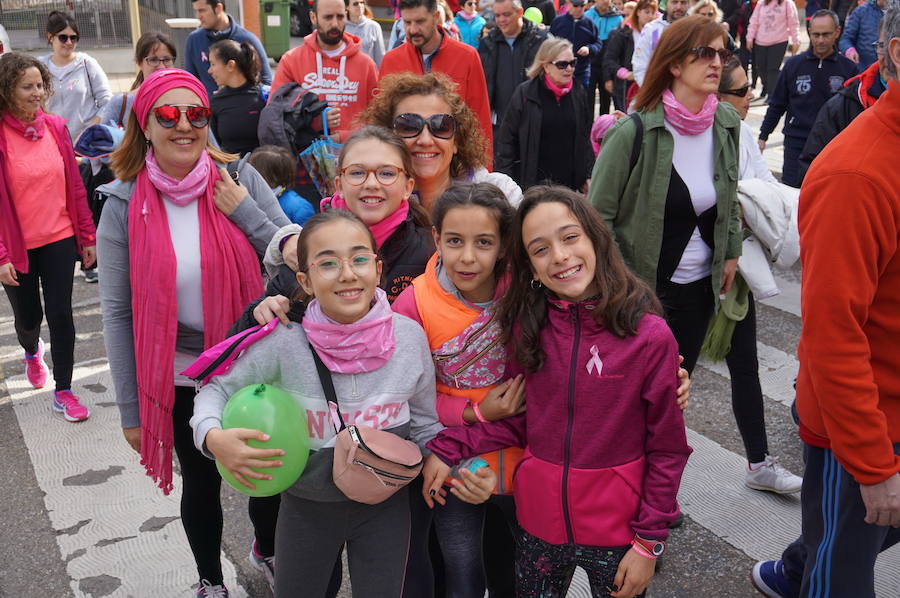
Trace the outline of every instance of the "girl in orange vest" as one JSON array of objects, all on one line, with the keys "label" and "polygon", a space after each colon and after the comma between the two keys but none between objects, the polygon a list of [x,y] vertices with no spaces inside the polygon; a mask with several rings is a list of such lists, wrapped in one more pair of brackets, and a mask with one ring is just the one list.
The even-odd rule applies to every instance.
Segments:
[{"label": "girl in orange vest", "polygon": [[[515,213],[500,189],[488,183],[460,183],[447,190],[436,202],[432,216],[434,238],[437,251],[422,274],[394,301],[394,310],[421,323],[429,342],[437,376],[437,410],[441,423],[448,427],[500,419],[524,412],[522,376],[505,380],[506,352],[494,310],[495,301],[507,286],[506,247]],[[474,476],[488,474],[481,468],[475,475],[466,470],[454,481],[445,505],[433,511],[433,521],[447,572],[446,579],[447,596],[464,598],[485,596],[485,578],[482,562],[482,533],[486,505],[474,505],[459,498],[470,498]],[[498,486],[492,499],[504,512],[512,513],[512,473],[522,453],[518,447],[481,455],[498,477]],[[412,507],[425,523],[418,528],[426,531],[432,513],[423,504]],[[508,523],[515,525],[514,515]]]}]

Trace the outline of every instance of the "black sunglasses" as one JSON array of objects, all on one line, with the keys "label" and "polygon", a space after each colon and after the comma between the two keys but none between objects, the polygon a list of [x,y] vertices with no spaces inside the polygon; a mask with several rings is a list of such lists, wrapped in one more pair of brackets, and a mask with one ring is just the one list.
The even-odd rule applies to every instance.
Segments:
[{"label": "black sunglasses", "polygon": [[733,53],[726,49],[718,49],[708,46],[700,46],[698,47],[691,48],[690,53],[694,54],[699,59],[708,61],[712,61],[717,54],[724,65],[733,55]]},{"label": "black sunglasses", "polygon": [[456,122],[455,118],[449,114],[435,114],[425,119],[421,115],[412,113],[405,113],[397,116],[394,120],[393,125],[393,129],[396,134],[403,138],[412,138],[420,135],[424,127],[427,126],[432,136],[442,139],[450,139],[455,135]]},{"label": "black sunglasses", "polygon": [[77,34],[69,35],[65,34],[57,34],[56,36],[59,41],[64,44],[70,41],[74,44],[79,42],[80,36]]},{"label": "black sunglasses", "polygon": [[189,105],[164,105],[153,108],[153,112],[159,125],[168,129],[174,128],[180,120],[182,114],[186,114],[188,121],[192,127],[200,129],[208,125],[211,114],[211,109],[203,106]]},{"label": "black sunglasses", "polygon": [[748,84],[736,89],[724,90],[720,91],[720,95],[721,94],[733,95],[741,98],[745,97],[751,88],[751,86],[748,82]]},{"label": "black sunglasses", "polygon": [[550,63],[560,70],[565,70],[568,68],[576,68],[577,58],[572,60],[568,61],[561,60]]}]

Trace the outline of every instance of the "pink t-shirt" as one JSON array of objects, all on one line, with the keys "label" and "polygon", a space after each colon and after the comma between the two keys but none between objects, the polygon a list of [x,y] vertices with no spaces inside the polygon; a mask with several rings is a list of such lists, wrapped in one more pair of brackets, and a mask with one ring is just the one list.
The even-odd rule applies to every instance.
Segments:
[{"label": "pink t-shirt", "polygon": [[28,140],[4,122],[3,131],[7,146],[8,188],[19,219],[20,227],[28,250],[43,246],[74,235],[74,229],[66,207],[66,184],[63,160],[53,136],[48,129],[39,141]]}]

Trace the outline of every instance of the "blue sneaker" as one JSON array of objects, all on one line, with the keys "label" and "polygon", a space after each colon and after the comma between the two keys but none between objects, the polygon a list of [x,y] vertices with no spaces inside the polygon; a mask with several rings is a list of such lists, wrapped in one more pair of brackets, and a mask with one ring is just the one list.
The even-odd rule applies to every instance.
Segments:
[{"label": "blue sneaker", "polygon": [[793,598],[786,578],[784,572],[782,559],[757,562],[753,568],[751,576],[753,586],[762,594],[770,598]]}]

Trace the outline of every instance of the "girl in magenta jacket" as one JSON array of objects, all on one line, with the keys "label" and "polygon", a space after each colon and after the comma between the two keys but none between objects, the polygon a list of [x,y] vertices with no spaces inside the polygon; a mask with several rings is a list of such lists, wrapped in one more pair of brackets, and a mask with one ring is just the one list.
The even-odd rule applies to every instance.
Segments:
[{"label": "girl in magenta jacket", "polygon": [[661,309],[651,290],[627,269],[599,215],[577,194],[561,187],[534,187],[527,192],[518,211],[511,254],[513,280],[499,310],[513,357],[507,374],[524,373],[527,411],[522,415],[498,421],[446,429],[427,445],[433,452],[426,463],[424,489],[426,502],[443,501],[439,490],[451,466],[470,456],[510,446],[527,448],[513,480],[521,539],[517,549],[517,596],[564,595],[576,565],[586,569],[594,596],[630,597],[643,594],[654,572],[654,559],[664,551],[669,526],[678,516],[677,490],[689,454],[683,417],[675,399],[678,367],[677,343],[660,314]]},{"label": "girl in magenta jacket", "polygon": [[[43,112],[44,103],[50,92],[50,72],[39,60],[23,54],[6,54],[0,60],[0,278],[13,310],[18,341],[25,351],[26,376],[33,387],[42,388],[48,377],[40,331],[42,320],[46,314],[50,334],[56,392],[51,407],[72,422],[88,419],[88,410],[71,391],[75,334],[71,302],[76,252],[81,253],[87,268],[95,261],[95,230],[64,118]],[[41,305],[40,288],[45,301]]]}]

